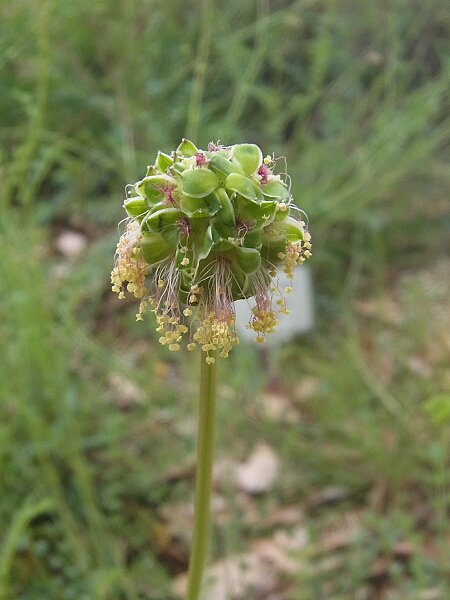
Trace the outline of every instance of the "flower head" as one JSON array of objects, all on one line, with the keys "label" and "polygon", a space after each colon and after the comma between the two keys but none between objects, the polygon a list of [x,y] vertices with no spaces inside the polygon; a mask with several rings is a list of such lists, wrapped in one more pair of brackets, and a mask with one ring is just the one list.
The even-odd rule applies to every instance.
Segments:
[{"label": "flower head", "polygon": [[281,176],[274,173],[277,160],[267,155],[264,160],[258,145],[242,144],[227,147],[210,143],[206,152],[184,138],[178,148],[170,155],[159,152],[154,165],[148,167],[146,176],[130,187],[123,205],[127,213],[126,226],[117,246],[115,265],[111,273],[112,288],[122,299],[126,289],[140,299],[138,321],[148,307],[155,313],[160,342],[173,351],[179,350],[182,341],[186,338],[188,350],[199,344],[206,355],[207,362],[212,362],[211,350],[220,349],[220,356],[227,356],[233,345],[239,343],[235,330],[234,301],[255,298],[252,318],[248,326],[256,332],[255,341],[263,342],[267,333],[273,332],[278,320],[278,313],[288,313],[285,296],[292,288],[279,289],[277,273],[279,267],[291,280],[294,275],[293,268],[311,254],[311,238],[301,212],[293,203],[289,188]]}]

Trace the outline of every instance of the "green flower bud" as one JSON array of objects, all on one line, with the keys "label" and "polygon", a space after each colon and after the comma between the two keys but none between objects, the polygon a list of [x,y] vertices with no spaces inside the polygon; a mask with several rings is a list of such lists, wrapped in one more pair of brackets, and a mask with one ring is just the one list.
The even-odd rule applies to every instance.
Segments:
[{"label": "green flower bud", "polygon": [[201,197],[190,196],[183,194],[180,199],[180,208],[187,216],[192,218],[209,216],[213,216],[220,210],[222,206],[219,198],[217,192],[214,190],[209,193]]},{"label": "green flower bud", "polygon": [[277,204],[273,201],[264,201],[259,204],[251,202],[239,196],[236,200],[236,213],[241,221],[255,220],[254,227],[261,227],[266,226],[274,220],[277,209]]},{"label": "green flower bud", "polygon": [[250,178],[244,175],[237,173],[232,173],[225,179],[225,188],[230,191],[239,194],[245,198],[258,202],[262,201],[262,194],[260,190]]},{"label": "green flower bud", "polygon": [[243,247],[236,247],[236,257],[239,265],[243,272],[247,275],[253,274],[259,270],[261,266],[261,256],[259,251],[255,249],[251,248]]},{"label": "green flower bud", "polygon": [[198,151],[197,147],[190,141],[184,138],[180,144],[175,152],[177,155],[181,155],[187,157],[193,157]]},{"label": "green flower bud", "polygon": [[160,171],[165,171],[172,166],[173,162],[173,158],[168,155],[163,153],[159,151],[157,155],[157,158],[155,164],[156,169]]},{"label": "green flower bud", "polygon": [[148,205],[144,198],[139,196],[135,197],[129,198],[124,201],[124,207],[129,217],[135,218],[141,220],[148,210]]},{"label": "green flower bud", "polygon": [[218,174],[221,179],[225,180],[228,175],[232,173],[238,173],[242,175],[246,175],[242,168],[237,165],[230,162],[226,157],[215,154],[212,154],[210,161],[210,165],[214,172]]},{"label": "green flower bud", "polygon": [[149,264],[154,264],[168,257],[172,250],[171,246],[169,245],[159,233],[153,233],[143,232],[142,236],[139,242],[139,247],[145,261]]},{"label": "green flower bud", "polygon": [[202,198],[206,196],[216,189],[219,185],[219,180],[216,174],[209,170],[199,168],[201,169],[193,169],[187,170],[182,173],[182,179],[183,191],[185,195],[195,198]]},{"label": "green flower bud", "polygon": [[285,183],[280,180],[275,179],[264,184],[262,191],[264,196],[268,198],[275,198],[282,201],[288,201],[290,198],[290,193],[288,188]]},{"label": "green flower bud", "polygon": [[165,174],[148,175],[141,181],[136,184],[136,189],[139,194],[147,199],[150,204],[154,204],[162,199],[167,189],[175,189],[177,186],[177,180],[170,176]]},{"label": "green flower bud", "polygon": [[232,160],[241,167],[246,175],[250,175],[256,172],[258,168],[262,163],[263,159],[261,150],[254,144],[238,144],[233,147],[233,151]]},{"label": "green flower bud", "polygon": [[218,347],[224,357],[238,341],[234,328],[234,301],[255,298],[254,316],[248,326],[256,332],[256,341],[264,341],[266,333],[272,332],[277,322],[277,313],[272,307],[272,296],[277,296],[277,312],[287,312],[283,293],[274,282],[278,265],[289,278],[293,278],[293,267],[311,254],[311,239],[306,224],[293,216],[300,212],[293,206],[289,188],[279,175],[272,173],[276,161],[268,156],[263,160],[261,150],[254,144],[243,144],[227,147],[210,144],[207,151],[201,150],[185,138],[171,155],[158,152],[155,164],[148,167],[146,177],[132,186],[130,196],[123,202],[128,218],[126,229],[118,242],[116,262],[111,277],[113,288],[122,298],[126,289],[142,300],[137,318],[141,319],[148,304],[155,313],[161,342],[173,350],[180,348],[179,342],[189,329],[183,318],[192,316],[190,348],[198,342],[207,354]]},{"label": "green flower bud", "polygon": [[184,215],[183,211],[177,208],[169,206],[155,211],[151,211],[145,220],[144,223],[147,229],[154,232],[160,232],[178,221]]},{"label": "green flower bud", "polygon": [[218,197],[221,205],[217,213],[217,218],[223,223],[231,227],[235,226],[235,212],[233,204],[230,198],[227,193],[223,187],[219,187],[216,191]]}]

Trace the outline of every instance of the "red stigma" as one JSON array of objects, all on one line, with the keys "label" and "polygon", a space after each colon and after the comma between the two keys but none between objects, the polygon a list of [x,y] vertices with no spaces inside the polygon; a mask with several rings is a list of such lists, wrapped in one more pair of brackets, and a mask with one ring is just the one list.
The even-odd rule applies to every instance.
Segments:
[{"label": "red stigma", "polygon": [[200,152],[196,152],[195,155],[196,160],[196,164],[197,166],[201,166],[205,164],[206,162],[206,157],[204,153]]},{"label": "red stigma", "polygon": [[178,204],[173,196],[173,192],[176,188],[176,185],[170,184],[164,184],[166,185],[156,188],[158,189],[164,194],[164,198],[163,202],[167,204],[171,204],[174,206],[178,207]]},{"label": "red stigma", "polygon": [[257,171],[257,173],[261,178],[261,185],[267,184],[269,176],[273,173],[272,172],[269,167],[265,164],[261,164]]}]

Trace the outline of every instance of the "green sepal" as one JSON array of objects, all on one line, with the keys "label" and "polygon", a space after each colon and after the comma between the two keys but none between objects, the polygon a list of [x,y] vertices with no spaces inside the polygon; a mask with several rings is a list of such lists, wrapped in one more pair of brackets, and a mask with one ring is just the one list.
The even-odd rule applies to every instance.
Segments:
[{"label": "green sepal", "polygon": [[297,242],[303,240],[304,234],[304,230],[300,222],[293,218],[289,217],[275,226],[278,228],[284,233],[286,239],[290,242]]},{"label": "green sepal", "polygon": [[147,176],[158,174],[158,170],[156,169],[154,165],[151,165],[147,167],[146,177]]},{"label": "green sepal", "polygon": [[226,178],[229,174],[234,173],[238,173],[242,175],[246,175],[245,174],[242,168],[236,164],[231,163],[226,157],[217,153],[213,153],[210,160],[210,167],[217,173],[218,173],[221,180]]},{"label": "green sepal", "polygon": [[170,167],[173,165],[173,158],[170,156],[160,151],[158,151],[157,158],[155,162],[155,167],[161,171],[164,172]]},{"label": "green sepal", "polygon": [[208,160],[210,160],[213,156],[217,155],[218,156],[222,156],[229,160],[232,152],[232,147],[219,147],[219,149],[217,150],[208,151],[204,152]]},{"label": "green sepal", "polygon": [[148,229],[155,232],[160,231],[167,227],[172,225],[180,218],[185,215],[181,210],[171,206],[167,206],[159,210],[153,212],[149,214],[145,221]]},{"label": "green sepal", "polygon": [[225,188],[230,191],[235,192],[248,199],[259,203],[262,199],[262,194],[254,184],[250,178],[244,175],[237,173],[232,173],[228,175],[225,181]]},{"label": "green sepal", "polygon": [[259,250],[261,246],[262,233],[262,229],[253,229],[246,233],[244,238],[243,245],[244,247],[253,248]]},{"label": "green sepal", "polygon": [[195,197],[183,194],[180,200],[180,208],[188,217],[192,218],[209,217],[214,215],[218,212],[222,205],[216,192],[214,191],[207,195],[200,197]]},{"label": "green sepal", "polygon": [[276,265],[282,262],[282,259],[278,255],[281,253],[286,255],[286,240],[282,237],[271,240],[268,244],[263,241],[263,243],[260,251],[262,258],[266,260],[270,263]]},{"label": "green sepal", "polygon": [[144,198],[140,196],[136,197],[130,198],[125,199],[124,203],[124,207],[126,211],[129,216],[135,218],[140,222],[148,211],[148,205]]},{"label": "green sepal", "polygon": [[261,251],[261,256],[273,264],[279,264],[282,260],[278,255],[279,253],[286,254],[286,250],[287,240],[285,232],[281,225],[273,223],[263,231],[261,239],[262,244]]},{"label": "green sepal", "polygon": [[195,155],[195,153],[199,151],[197,147],[190,141],[185,138],[183,138],[180,144],[176,150],[176,153],[182,155],[186,157],[191,157]]},{"label": "green sepal", "polygon": [[151,265],[156,263],[162,260],[171,254],[173,250],[170,246],[159,233],[144,232],[139,242],[140,247],[144,260]]},{"label": "green sepal", "polygon": [[270,198],[274,198],[278,199],[282,201],[287,201],[290,199],[291,195],[289,190],[285,183],[278,179],[274,179],[269,181],[262,186],[262,192],[265,197]]},{"label": "green sepal", "polygon": [[270,224],[275,218],[277,209],[277,205],[275,201],[264,201],[259,204],[247,200],[239,196],[236,200],[236,213],[241,221],[255,221],[254,227],[261,227]]},{"label": "green sepal", "polygon": [[183,172],[181,176],[182,177],[183,191],[186,195],[196,198],[202,198],[208,195],[219,186],[219,180],[216,174],[206,168],[198,168],[194,169],[188,169]]},{"label": "green sepal", "polygon": [[177,174],[180,175],[186,170],[187,166],[184,161],[176,161],[173,163],[172,170],[173,171]]},{"label": "green sepal", "polygon": [[224,188],[220,187],[216,190],[217,195],[218,195],[221,206],[217,214],[217,218],[221,220],[225,225],[231,226],[231,227],[235,225],[235,216],[233,204]]},{"label": "green sepal", "polygon": [[222,239],[228,240],[230,238],[235,238],[235,232],[234,227],[231,227],[223,223],[224,222],[217,217],[211,220],[211,228],[212,238],[215,245],[218,242]]},{"label": "green sepal", "polygon": [[209,254],[213,245],[213,238],[211,225],[209,223],[210,219],[201,219],[199,218],[192,222],[192,229],[189,236],[189,241],[193,250],[195,259],[197,261],[206,258]]},{"label": "green sepal", "polygon": [[224,252],[235,249],[236,247],[235,243],[228,240],[228,239],[221,238],[215,242],[214,245],[214,252]]},{"label": "green sepal", "polygon": [[179,241],[180,236],[179,231],[176,225],[169,225],[160,231],[160,233],[165,242],[174,250],[177,248]]},{"label": "green sepal", "polygon": [[232,161],[238,164],[242,168],[246,175],[250,175],[254,173],[262,163],[262,153],[259,147],[254,144],[238,144],[233,147]]},{"label": "green sepal", "polygon": [[274,222],[279,222],[283,221],[289,217],[290,213],[290,208],[287,204],[285,210],[277,209],[276,213],[275,214]]},{"label": "green sepal", "polygon": [[140,195],[145,196],[151,205],[159,201],[165,196],[161,189],[167,186],[176,187],[179,185],[175,179],[165,174],[161,174],[157,175],[151,175],[146,177],[136,184],[136,189]]},{"label": "green sepal", "polygon": [[237,260],[240,267],[244,273],[248,275],[254,273],[260,268],[261,264],[261,256],[258,250],[252,248],[242,247],[237,246],[235,251]]}]

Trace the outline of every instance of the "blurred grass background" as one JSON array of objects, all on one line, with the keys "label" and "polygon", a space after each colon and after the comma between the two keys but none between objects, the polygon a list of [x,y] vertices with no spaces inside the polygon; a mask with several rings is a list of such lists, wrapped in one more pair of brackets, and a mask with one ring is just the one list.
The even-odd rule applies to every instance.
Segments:
[{"label": "blurred grass background", "polygon": [[[279,454],[282,466],[276,487],[252,501],[262,516],[275,507],[300,506],[312,544],[296,555],[303,567],[281,578],[270,595],[249,591],[246,597],[282,600],[445,600],[450,595],[450,475],[448,459],[450,442],[450,201],[450,5],[443,0],[228,0],[124,0],[118,3],[106,0],[18,0],[0,5],[0,180],[0,600],[170,600],[172,578],[187,568],[189,544],[162,509],[192,498],[198,360],[184,353],[169,356],[157,343],[151,319],[134,323],[135,304],[113,299],[109,283],[125,184],[141,179],[159,149],[169,153],[185,135],[197,144],[255,142],[267,153],[286,156],[295,200],[308,214],[313,238],[317,329],[272,353],[268,371],[254,347],[242,344],[222,366],[218,454],[241,462],[261,439]],[[263,517],[249,525],[232,484],[224,495],[229,508],[226,522],[214,528],[211,562],[247,548],[250,541],[271,533]],[[350,515],[356,516],[358,531],[334,550],[335,564],[316,547]],[[287,412],[268,413],[263,400],[271,394],[287,403]],[[70,253],[60,240],[68,232],[75,235],[83,250]],[[341,490],[331,502],[312,500],[332,488]]]}]

